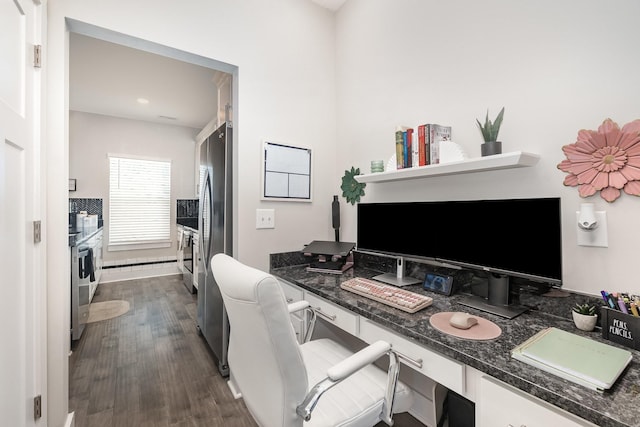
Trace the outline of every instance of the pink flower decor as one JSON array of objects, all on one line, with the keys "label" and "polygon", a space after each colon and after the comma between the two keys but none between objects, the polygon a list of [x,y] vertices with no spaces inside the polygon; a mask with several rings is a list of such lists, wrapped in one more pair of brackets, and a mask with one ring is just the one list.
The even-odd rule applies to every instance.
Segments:
[{"label": "pink flower decor", "polygon": [[620,129],[618,125],[610,119],[606,119],[600,126],[597,131],[589,130],[579,130],[577,142],[561,147],[567,158],[557,165],[558,169],[569,174],[564,180],[564,186],[578,186],[579,194],[582,198],[594,195],[599,190],[601,197],[608,202],[614,202],[621,194],[621,190],[630,195],[640,196],[640,118],[625,125]]}]

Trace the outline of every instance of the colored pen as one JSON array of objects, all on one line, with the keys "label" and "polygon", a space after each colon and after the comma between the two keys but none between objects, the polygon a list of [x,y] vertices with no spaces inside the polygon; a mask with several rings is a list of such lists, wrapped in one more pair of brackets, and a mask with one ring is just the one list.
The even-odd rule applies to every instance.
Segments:
[{"label": "colored pen", "polygon": [[620,308],[620,310],[624,313],[628,314],[628,311],[625,303],[621,295],[618,299],[618,304]]},{"label": "colored pen", "polygon": [[630,304],[630,308],[633,315],[637,317],[640,316],[640,313],[638,312],[637,305],[635,302],[631,302]]},{"label": "colored pen", "polygon": [[615,309],[617,308],[613,297],[611,293],[607,294],[607,300],[609,305],[611,309]]},{"label": "colored pen", "polygon": [[608,300],[607,296],[608,294],[605,290],[601,290],[601,294],[604,301],[604,302],[608,304]]}]

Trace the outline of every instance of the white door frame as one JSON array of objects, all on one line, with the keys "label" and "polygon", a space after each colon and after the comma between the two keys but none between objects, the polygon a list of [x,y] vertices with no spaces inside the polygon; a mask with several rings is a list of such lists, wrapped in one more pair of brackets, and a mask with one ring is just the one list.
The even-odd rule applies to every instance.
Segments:
[{"label": "white door frame", "polygon": [[[49,426],[73,426],[73,414],[68,414],[69,376],[68,356],[69,352],[69,333],[70,301],[68,297],[70,270],[68,248],[68,234],[63,232],[68,223],[69,119],[68,103],[69,91],[68,70],[69,32],[74,32],[207,67],[232,74],[232,97],[237,111],[238,87],[238,68],[232,65],[140,39],[108,29],[95,26],[63,16],[55,9],[47,13],[47,55],[50,59],[50,65],[47,71],[46,128],[46,162],[49,166],[46,170],[47,195],[46,206],[48,224],[46,274],[48,281],[47,308],[47,327],[48,361],[47,390],[49,398]],[[234,131],[234,159],[237,159],[237,133]],[[237,240],[237,226],[234,222],[234,240]],[[237,198],[234,198],[234,213],[237,208]],[[234,165],[234,175],[238,170]],[[237,182],[234,176],[234,187]]]}]

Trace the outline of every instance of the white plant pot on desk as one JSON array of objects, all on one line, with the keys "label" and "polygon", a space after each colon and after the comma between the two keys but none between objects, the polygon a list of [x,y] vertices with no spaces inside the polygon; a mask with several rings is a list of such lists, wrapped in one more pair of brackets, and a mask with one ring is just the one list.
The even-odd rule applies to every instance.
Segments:
[{"label": "white plant pot on desk", "polygon": [[594,329],[597,322],[597,314],[589,315],[581,314],[575,311],[572,311],[573,319],[575,324],[578,329],[585,331],[591,331]]}]

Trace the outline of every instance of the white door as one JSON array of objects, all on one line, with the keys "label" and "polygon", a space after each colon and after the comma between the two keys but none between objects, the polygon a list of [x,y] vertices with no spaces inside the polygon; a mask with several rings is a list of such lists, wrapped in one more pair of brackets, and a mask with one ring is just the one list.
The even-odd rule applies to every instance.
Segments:
[{"label": "white door", "polygon": [[34,418],[34,397],[43,392],[45,335],[43,330],[44,284],[42,262],[43,257],[39,244],[34,244],[33,222],[41,213],[39,142],[40,118],[40,70],[33,67],[33,45],[41,41],[40,6],[31,0],[0,0],[0,267],[0,342],[2,346],[0,353],[0,426],[37,426],[45,423]]}]

